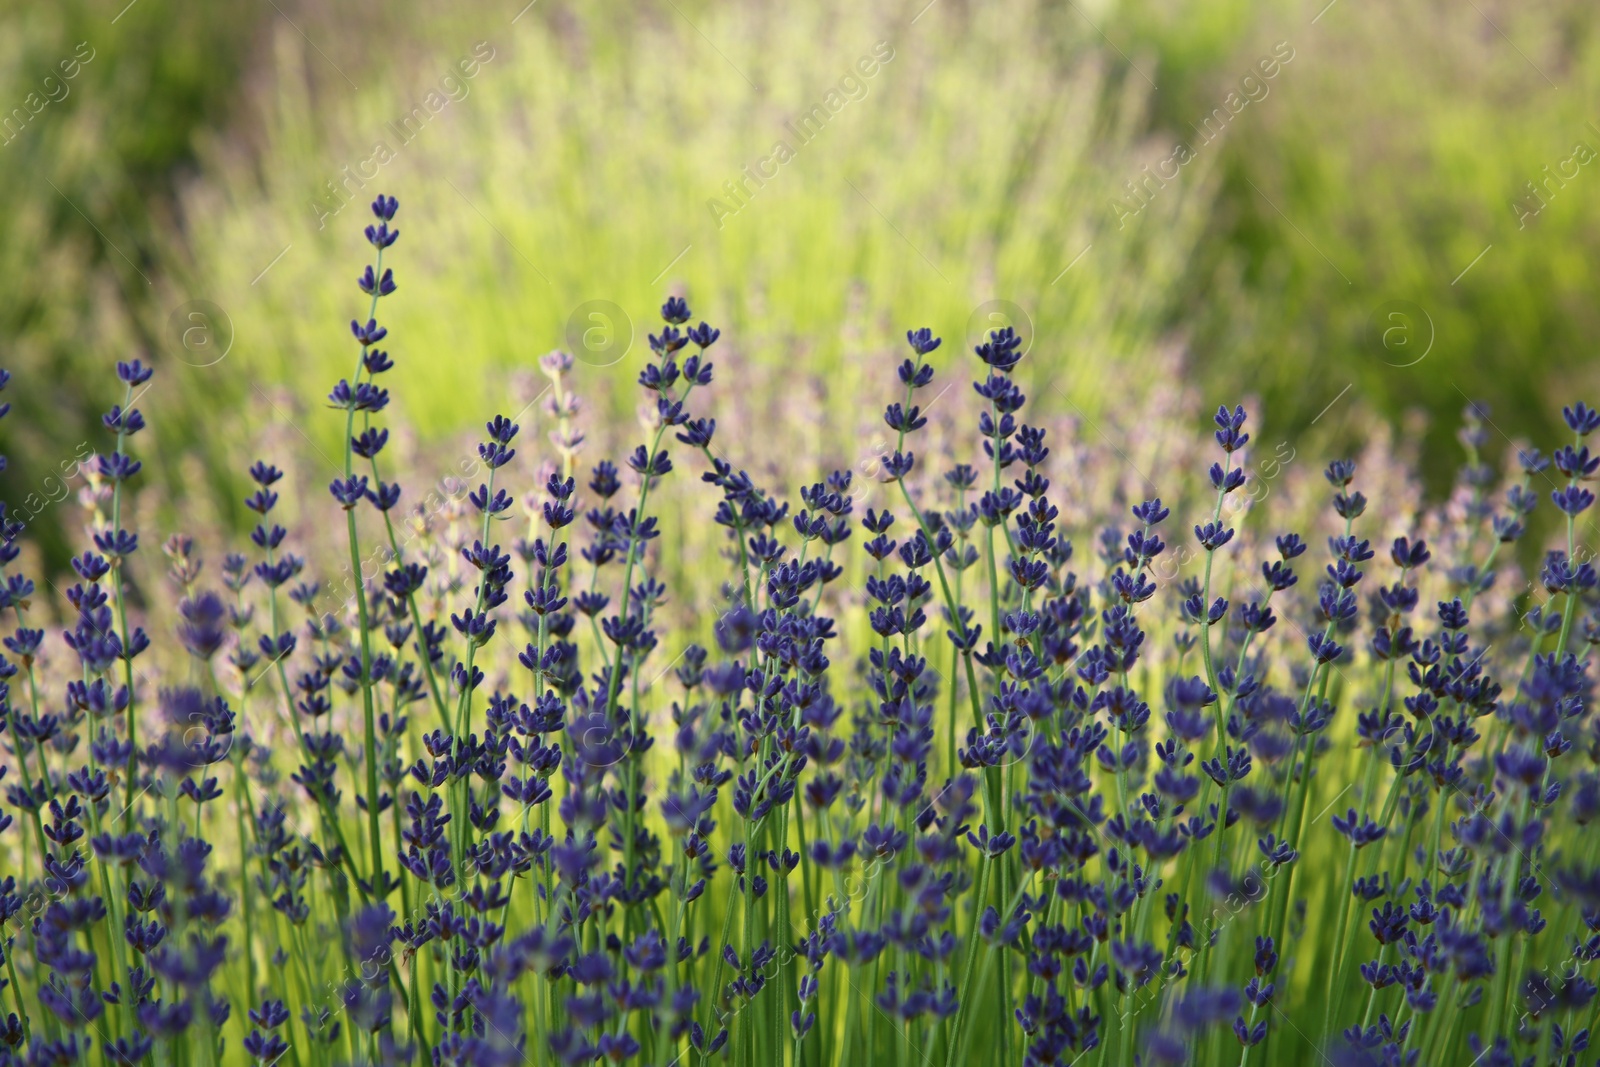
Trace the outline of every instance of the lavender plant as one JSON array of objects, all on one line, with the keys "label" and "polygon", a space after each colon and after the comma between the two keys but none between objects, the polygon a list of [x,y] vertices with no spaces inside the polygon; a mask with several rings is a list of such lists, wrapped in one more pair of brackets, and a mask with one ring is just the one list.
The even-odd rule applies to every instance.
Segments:
[{"label": "lavender plant", "polygon": [[[1600,869],[1588,826],[1600,812],[1587,647],[1600,641],[1594,573],[1581,544],[1600,460],[1587,447],[1600,415],[1580,402],[1562,411],[1571,439],[1550,456],[1528,449],[1498,504],[1483,409],[1468,409],[1461,487],[1441,512],[1370,507],[1355,462],[1330,463],[1325,516],[1308,527],[1260,532],[1246,408],[1216,410],[1215,461],[1097,527],[1054,459],[1046,428],[1025,422],[1019,337],[1003,329],[978,346],[976,452],[939,470],[922,449],[940,339],[914,329],[883,417],[894,441],[868,480],[845,468],[783,496],[740,468],[715,430],[715,330],[671,296],[641,372],[646,436],[624,460],[578,469],[584,438],[571,357],[545,357],[553,451],[518,508],[517,417],[489,419],[470,482],[414,506],[386,462],[383,299],[395,294],[396,200],[375,200],[355,370],[328,394],[348,445],[329,491],[344,526],[332,547],[274,522],[284,475],[269,456],[250,467],[251,551],[225,553],[217,592],[190,537],[166,542],[178,604],[172,642],[151,641],[139,624],[154,615],[135,532],[124,528],[143,363],[117,364],[124,397],[104,418],[115,446],[97,460],[89,537],[67,591],[45,597],[22,571],[21,525],[0,515],[4,772],[0,1065],[541,1064],[1272,1064],[1311,1054],[1335,1064],[1592,1065]],[[726,550],[696,572],[718,608],[686,633],[663,627],[670,546],[654,503],[696,472]],[[1522,595],[1494,591],[1546,488],[1566,534]],[[1075,562],[1072,533],[1097,545],[1089,565]],[[1305,559],[1327,532],[1321,575]]]}]

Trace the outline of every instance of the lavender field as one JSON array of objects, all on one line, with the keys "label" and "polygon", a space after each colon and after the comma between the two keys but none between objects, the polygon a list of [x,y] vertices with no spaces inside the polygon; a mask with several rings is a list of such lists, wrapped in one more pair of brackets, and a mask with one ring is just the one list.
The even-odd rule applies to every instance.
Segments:
[{"label": "lavender field", "polygon": [[759,0],[65,0],[0,9],[0,1067],[1035,1067],[1600,1067],[1600,726],[1589,710],[1600,621],[1598,309],[1600,9],[1574,1],[1118,0],[772,4]]},{"label": "lavender field", "polygon": [[[1575,398],[1505,470],[1482,462],[1493,416],[1469,405],[1459,435],[1466,458],[1448,501],[1430,507],[1384,441],[1357,458],[1311,458],[1255,438],[1246,406],[1203,407],[1180,390],[1115,426],[1040,419],[1014,374],[1027,351],[1009,328],[965,352],[920,327],[868,371],[877,388],[833,401],[880,412],[889,443],[868,462],[790,485],[747,474],[757,427],[726,432],[742,383],[718,361],[724,338],[670,294],[637,372],[640,422],[630,447],[594,448],[568,352],[538,360],[548,385],[532,405],[487,419],[474,460],[434,483],[393,457],[389,375],[408,349],[387,327],[419,235],[390,196],[377,197],[351,250],[346,375],[327,382],[322,418],[343,428],[331,479],[307,464],[308,441],[251,465],[253,531],[218,550],[139,526],[148,364],[124,360],[74,507],[88,536],[60,585],[34,570],[25,520],[5,517],[4,804],[5,1062],[36,1064],[651,1063],[1234,1064],[1590,1064],[1600,886],[1590,822],[1600,811],[1588,649],[1600,636],[1588,549],[1600,413]],[[1534,573],[1517,568],[1518,539],[1542,511],[1566,532]]]}]

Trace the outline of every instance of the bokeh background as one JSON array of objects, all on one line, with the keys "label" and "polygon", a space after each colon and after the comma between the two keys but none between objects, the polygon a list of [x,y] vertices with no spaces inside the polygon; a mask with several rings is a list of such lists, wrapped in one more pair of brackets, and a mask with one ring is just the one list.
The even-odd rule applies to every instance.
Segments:
[{"label": "bokeh background", "polygon": [[[891,2],[402,0],[69,0],[6,6],[0,29],[0,334],[22,416],[5,420],[8,495],[21,498],[98,437],[98,414],[115,396],[110,361],[141,355],[160,369],[142,405],[155,438],[145,452],[169,527],[199,513],[224,525],[242,518],[236,478],[270,436],[334,454],[340,421],[323,417],[321,399],[354,359],[345,323],[364,309],[352,285],[366,203],[379,189],[402,198],[401,296],[391,303],[396,404],[412,452],[447,470],[462,433],[495,411],[523,408],[538,355],[569,347],[596,428],[632,422],[633,380],[661,296],[678,291],[719,327],[743,413],[788,446],[790,482],[869,450],[888,349],[905,327],[925,324],[964,344],[990,325],[1013,322],[1031,339],[1023,377],[1047,409],[1127,425],[1159,382],[1179,376],[1208,404],[1247,399],[1265,436],[1314,456],[1367,443],[1380,419],[1421,456],[1429,490],[1443,494],[1462,455],[1453,435],[1468,399],[1487,403],[1496,454],[1523,440],[1548,446],[1555,409],[1596,387],[1594,264],[1600,235],[1600,9],[1578,0],[1311,0]],[[70,541],[47,510],[36,533],[62,563]]]}]

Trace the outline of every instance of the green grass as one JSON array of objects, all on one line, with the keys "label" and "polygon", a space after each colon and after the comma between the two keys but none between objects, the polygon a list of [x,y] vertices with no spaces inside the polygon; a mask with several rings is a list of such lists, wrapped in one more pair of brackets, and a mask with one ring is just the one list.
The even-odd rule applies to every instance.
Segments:
[{"label": "green grass", "polygon": [[[486,8],[435,32],[436,54],[352,92],[308,93],[301,65],[317,61],[285,33],[275,90],[265,99],[261,152],[207,155],[208,179],[187,193],[160,308],[203,297],[227,309],[236,339],[227,360],[207,369],[173,366],[179,387],[156,432],[184,434],[220,401],[240,410],[241,440],[283,415],[331,449],[330,421],[265,405],[256,389],[289,382],[303,398],[347,374],[342,354],[357,294],[324,284],[357,254],[356,209],[330,217],[326,183],[365,159],[393,157],[365,187],[346,186],[358,205],[380,189],[403,194],[409,258],[406,298],[392,320],[399,409],[427,440],[507,406],[508,378],[551,347],[569,347],[568,318],[585,301],[607,300],[633,319],[633,349],[615,366],[580,366],[579,394],[625,422],[653,311],[668,290],[680,291],[735,339],[720,361],[781,392],[784,368],[819,374],[840,398],[862,387],[862,361],[911,326],[928,324],[957,344],[993,324],[972,315],[994,299],[1020,307],[1037,336],[1027,377],[1057,410],[1100,410],[1130,370],[1146,364],[1204,218],[1208,180],[1203,172],[1153,210],[1149,233],[1128,239],[1104,210],[1104,193],[1139,151],[1149,87],[1107,62],[1081,19],[1015,2],[976,15],[948,5],[868,13],[842,4],[820,8],[688,7],[647,12],[611,38],[619,13],[603,6],[586,14],[535,7],[514,25]],[[454,99],[404,144],[391,126],[481,40],[492,54]],[[821,414],[814,460],[856,461],[866,450],[854,412],[834,404]],[[789,130],[873,52],[891,56],[808,142]],[[781,139],[794,156],[739,206],[723,185],[770,156]],[[791,404],[779,417],[805,421]]]},{"label": "green grass", "polygon": [[[155,296],[162,247],[171,239],[170,189],[193,160],[191,135],[195,129],[223,121],[256,21],[213,5],[181,5],[165,0],[144,0],[128,6],[69,0],[56,5],[12,5],[0,18],[0,244],[0,326],[5,364],[49,385],[15,398],[22,416],[6,427],[4,444],[13,461],[4,495],[16,505],[33,493],[45,500],[60,484],[46,481],[81,451],[81,443],[105,447],[97,429],[99,413],[114,394],[103,373],[109,362],[154,346],[141,321]],[[60,517],[48,512],[38,527],[57,563],[64,564],[67,547],[60,537]]]},{"label": "green grass", "polygon": [[[863,352],[917,323],[961,337],[975,307],[1003,298],[1025,310],[1039,339],[1030,381],[1098,412],[1115,384],[1147,377],[1152,348],[1178,346],[1210,399],[1259,394],[1274,425],[1299,440],[1307,427],[1355,442],[1360,412],[1430,414],[1419,434],[1430,488],[1442,490],[1454,461],[1451,416],[1471,397],[1493,403],[1497,451],[1595,376],[1585,355],[1595,324],[1588,276],[1600,225],[1589,165],[1522,224],[1510,203],[1583,141],[1594,147],[1595,15],[1576,3],[1468,14],[1425,0],[1374,11],[1257,0],[1202,5],[1156,0],[1054,10],[1013,2],[975,14],[947,2],[889,10],[680,3],[516,10],[478,0],[446,10],[337,8],[315,0],[269,8],[143,0],[125,11],[81,2],[5,15],[0,83],[12,108],[84,40],[96,58],[4,151],[0,311],[11,363],[57,383],[26,440],[10,442],[19,499],[95,434],[106,360],[141,352],[173,367],[184,386],[149,400],[162,439],[200,462],[162,470],[168,488],[234,495],[231,475],[256,430],[281,419],[255,390],[338,375],[325,356],[353,307],[318,284],[355,239],[312,205],[383,140],[396,155],[368,185],[408,194],[408,225],[426,251],[402,330],[400,400],[428,443],[507,393],[509,374],[567,339],[569,318],[583,301],[608,300],[640,323],[668,287],[684,290],[741,339],[743,364],[772,370],[799,361],[849,391]],[[1281,40],[1297,57],[1149,209],[1120,229],[1112,202]],[[742,207],[724,191],[882,40],[895,56]],[[199,298],[225,310],[236,345],[216,368],[183,366],[174,313]],[[391,130],[481,40],[494,56],[406,146]],[[1396,300],[1433,347],[1412,367],[1379,341]],[[199,448],[198,423],[222,406],[239,419],[238,456]],[[585,395],[622,417],[627,362],[589,372]],[[825,423],[812,436],[841,452],[856,454],[860,427]],[[48,516],[42,525],[58,563],[67,545]]]},{"label": "green grass", "polygon": [[[1359,437],[1358,407],[1367,406],[1396,421],[1413,408],[1435,416],[1422,432],[1429,487],[1441,491],[1455,462],[1454,414],[1472,398],[1492,405],[1494,455],[1508,450],[1509,438],[1536,438],[1547,413],[1595,384],[1592,266],[1600,246],[1600,168],[1574,165],[1536,217],[1512,205],[1538,206],[1527,190],[1582,145],[1599,152],[1596,12],[1586,4],[1452,6],[1428,0],[1381,6],[1263,3],[1218,6],[1155,1],[1133,5],[1128,34],[1161,55],[1160,122],[1179,131],[1220,102],[1229,85],[1276,41],[1289,41],[1299,56],[1272,85],[1270,95],[1241,113],[1225,138],[1222,182],[1176,318],[1190,329],[1201,370],[1210,380],[1258,388],[1274,414],[1304,426],[1348,384],[1354,388],[1327,420],[1349,441]],[[1411,349],[1384,348],[1383,330],[1394,324],[1413,332]],[[1387,319],[1393,301],[1410,302],[1408,318]],[[1427,357],[1413,364],[1430,334]]]}]

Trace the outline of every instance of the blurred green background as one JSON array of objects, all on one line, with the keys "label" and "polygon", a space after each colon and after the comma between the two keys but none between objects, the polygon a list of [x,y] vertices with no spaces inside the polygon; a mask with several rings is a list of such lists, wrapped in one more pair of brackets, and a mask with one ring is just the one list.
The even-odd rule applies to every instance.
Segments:
[{"label": "blurred green background", "polygon": [[[154,427],[143,452],[171,508],[238,509],[235,480],[265,433],[288,434],[333,454],[337,430],[319,400],[355,359],[345,323],[366,309],[353,283],[364,257],[364,205],[379,189],[401,197],[400,294],[389,304],[398,422],[415,429],[417,455],[531,396],[520,376],[550,347],[580,348],[579,386],[600,439],[627,440],[635,371],[664,292],[680,291],[727,336],[721,355],[741,392],[805,445],[797,477],[869,450],[893,338],[924,323],[945,335],[951,358],[989,323],[1016,321],[1032,339],[1026,375],[1043,404],[1086,414],[1132,404],[1173,350],[1210,402],[1256,401],[1267,436],[1332,449],[1362,442],[1380,417],[1419,440],[1430,488],[1443,493],[1460,458],[1455,417],[1469,398],[1490,403],[1498,453],[1514,438],[1549,446],[1559,404],[1596,395],[1594,257],[1600,234],[1600,11],[1582,2],[1182,0],[873,4],[465,0],[447,5],[309,0],[69,2],[7,6],[0,35],[0,318],[18,413],[0,427],[14,501],[98,435],[98,413],[117,396],[110,361],[141,356],[161,371],[142,406]],[[39,532],[59,548],[62,533],[47,514]]]}]

